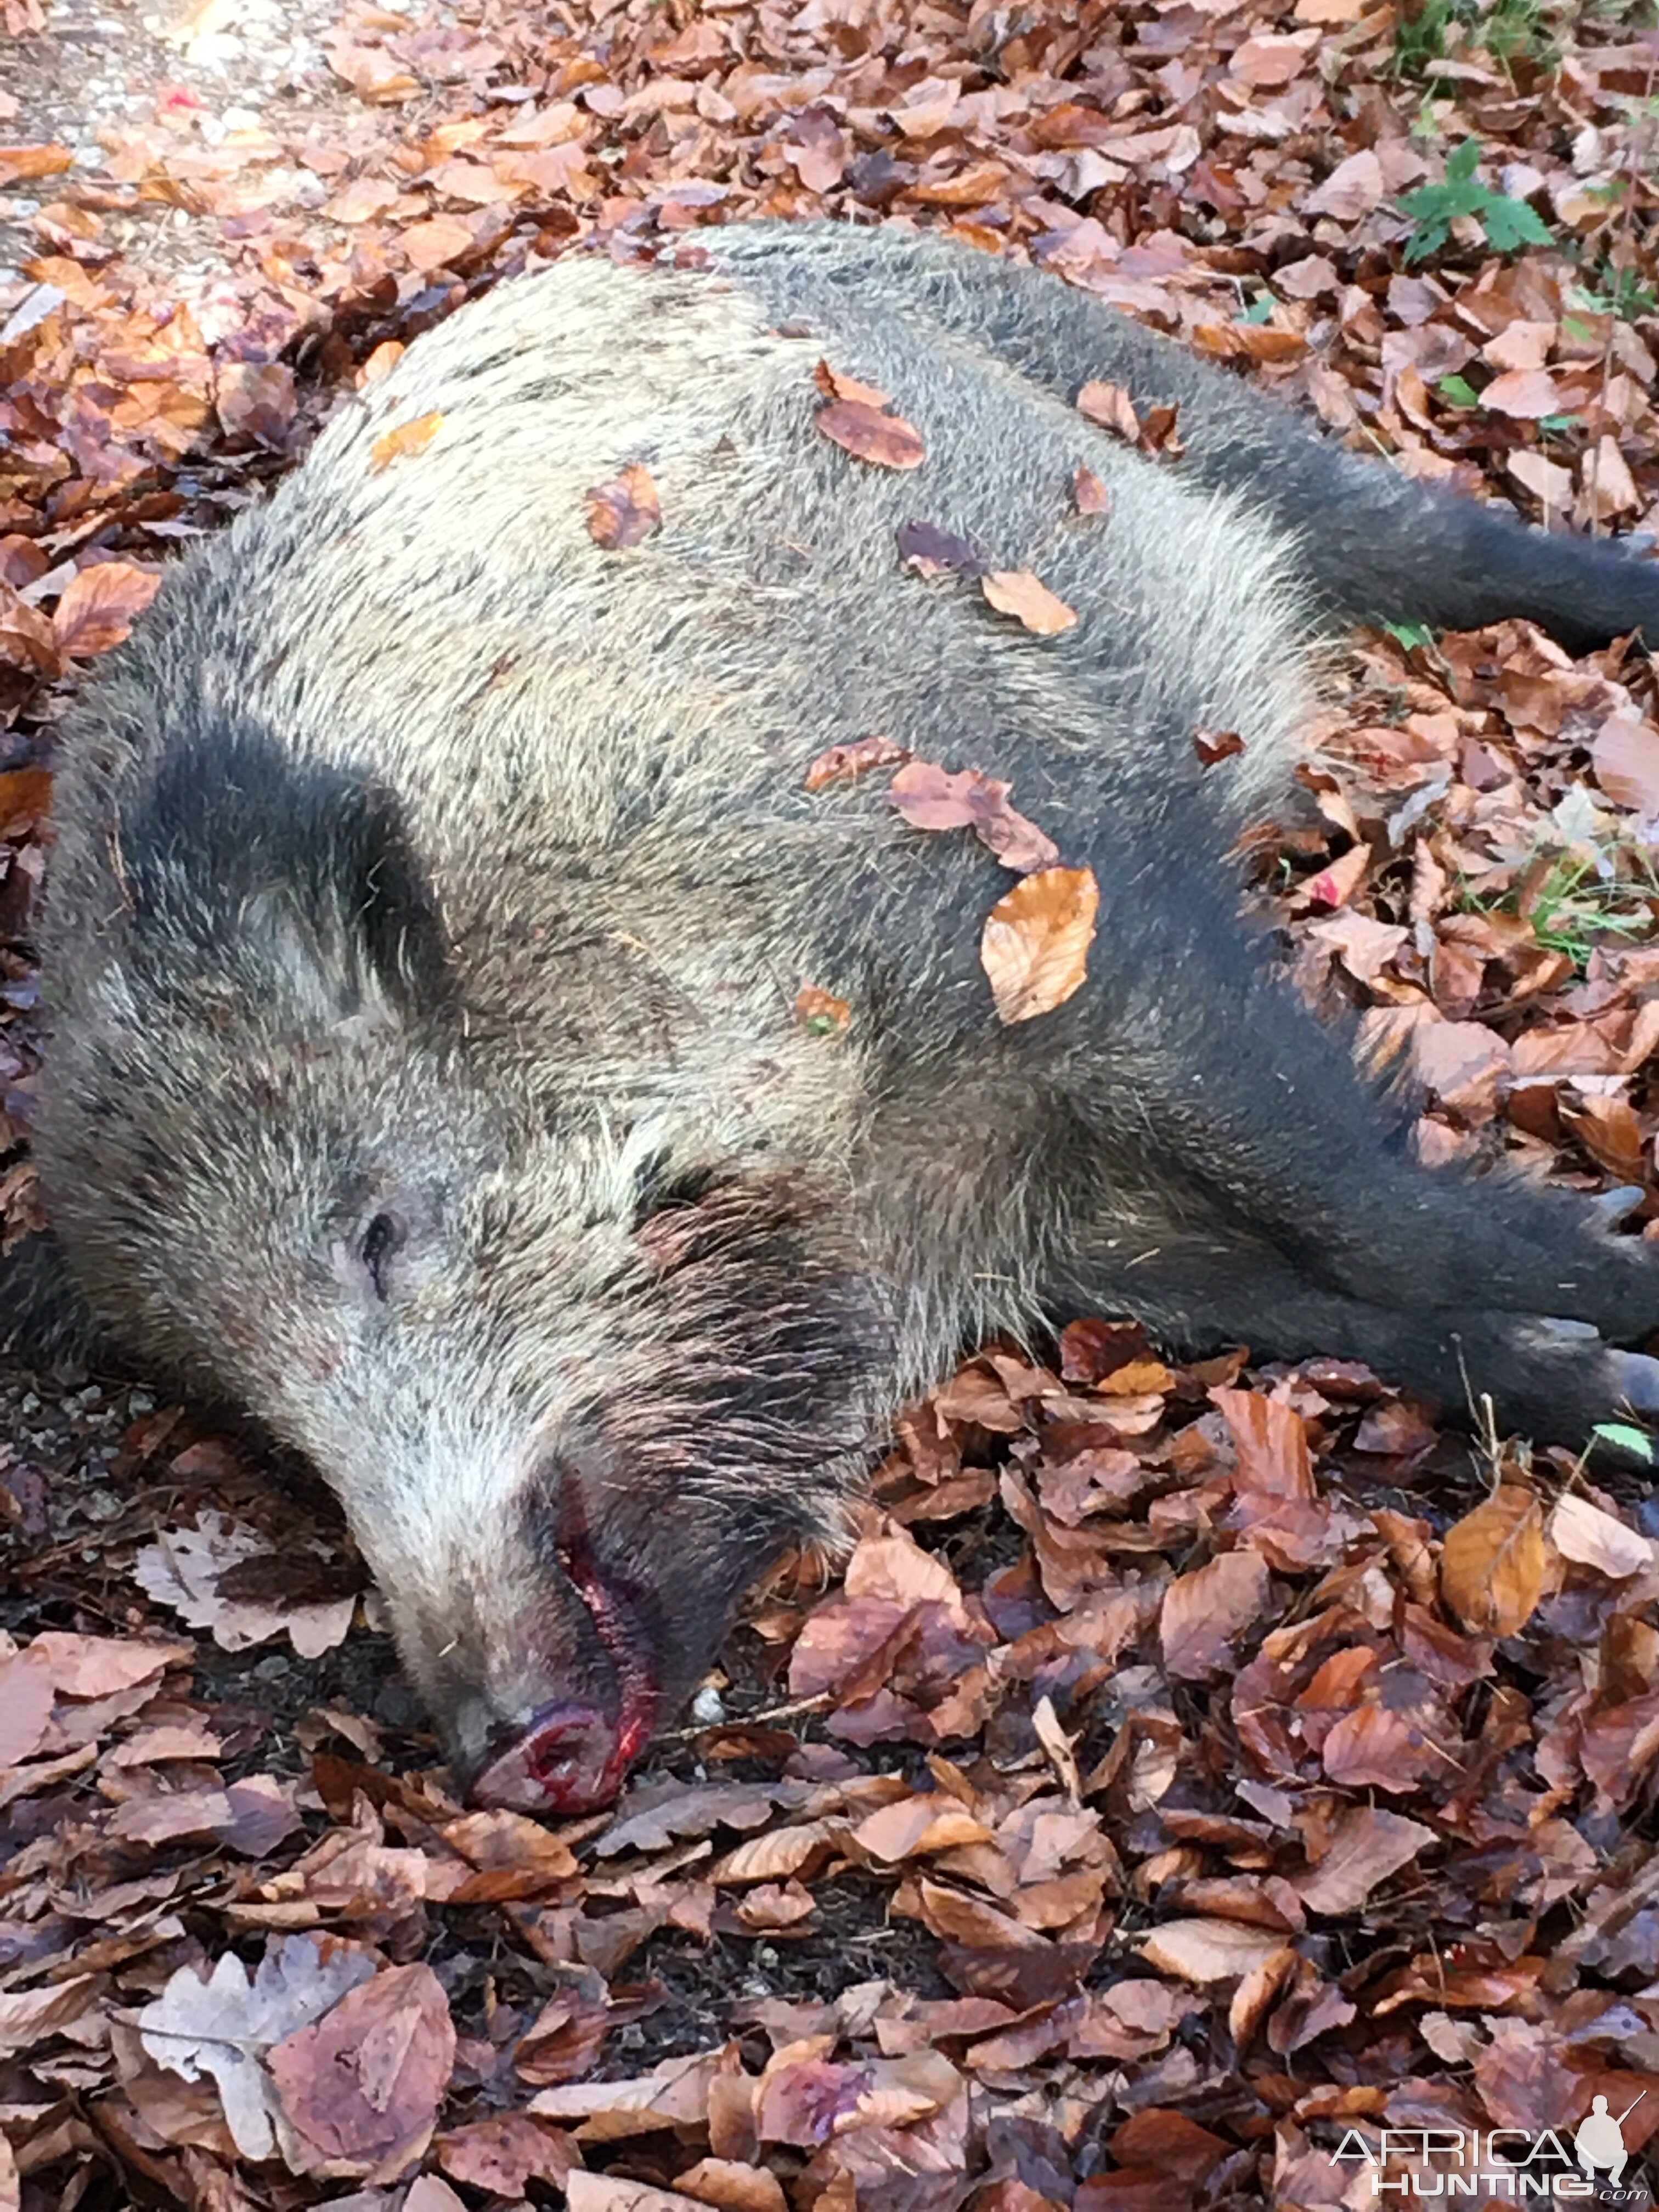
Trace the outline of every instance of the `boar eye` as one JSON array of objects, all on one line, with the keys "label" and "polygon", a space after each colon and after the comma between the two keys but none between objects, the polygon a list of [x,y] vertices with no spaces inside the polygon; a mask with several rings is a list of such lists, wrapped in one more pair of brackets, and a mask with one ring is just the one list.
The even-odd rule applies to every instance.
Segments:
[{"label": "boar eye", "polygon": [[384,1304],[389,1297],[391,1261],[407,1239],[404,1224],[393,1215],[383,1212],[373,1218],[363,1235],[358,1256],[372,1283],[377,1297]]},{"label": "boar eye", "polygon": [[634,1223],[635,1229],[656,1214],[678,1207],[693,1206],[712,1189],[719,1179],[713,1170],[706,1167],[688,1167],[675,1172],[668,1154],[659,1153],[643,1164],[636,1179]]}]

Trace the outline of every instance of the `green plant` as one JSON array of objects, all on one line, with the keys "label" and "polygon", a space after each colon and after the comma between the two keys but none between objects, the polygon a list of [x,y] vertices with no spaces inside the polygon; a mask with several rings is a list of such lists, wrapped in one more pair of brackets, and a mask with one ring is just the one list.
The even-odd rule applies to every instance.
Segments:
[{"label": "green plant", "polygon": [[1446,60],[1455,48],[1484,52],[1492,62],[1506,70],[1519,58],[1551,70],[1559,65],[1561,48],[1550,22],[1549,0],[1425,0],[1425,4],[1410,19],[1396,20],[1393,66],[1396,76],[1420,80],[1430,74],[1435,64]]},{"label": "green plant", "polygon": [[1526,202],[1514,199],[1482,184],[1475,174],[1480,151],[1478,140],[1466,139],[1448,159],[1444,180],[1405,195],[1399,205],[1416,225],[1404,251],[1407,264],[1420,260],[1445,245],[1454,220],[1470,216],[1479,223],[1489,245],[1498,252],[1517,252],[1524,245],[1550,245],[1553,235],[1537,212]]},{"label": "green plant", "polygon": [[[1599,944],[1609,937],[1634,940],[1650,937],[1656,927],[1653,901],[1659,896],[1659,878],[1645,852],[1624,845],[1597,857],[1558,853],[1539,881],[1531,867],[1522,872],[1526,889],[1524,916],[1540,947],[1565,954],[1581,975]],[[1464,891],[1457,903],[1466,912],[1522,914],[1522,894],[1518,887],[1491,899]],[[1632,872],[1621,875],[1617,866],[1622,855]]]},{"label": "green plant", "polygon": [[[1573,288],[1569,295],[1570,304],[1585,313],[1610,315],[1627,322],[1659,313],[1659,293],[1644,281],[1637,270],[1605,262],[1592,279]],[[1570,317],[1563,325],[1571,336],[1585,335],[1584,325],[1573,331]]]}]

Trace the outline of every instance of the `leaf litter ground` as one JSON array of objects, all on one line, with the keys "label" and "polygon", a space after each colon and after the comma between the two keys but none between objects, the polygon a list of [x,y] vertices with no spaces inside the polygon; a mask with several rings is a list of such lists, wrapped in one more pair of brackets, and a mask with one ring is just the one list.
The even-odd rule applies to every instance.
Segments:
[{"label": "leaf litter ground", "polygon": [[[793,1561],[760,1594],[690,1717],[611,1814],[558,1830],[453,1803],[348,1540],[315,1486],[195,1413],[126,1387],[0,1383],[0,1505],[10,1559],[0,1666],[0,2205],[446,2208],[567,2200],[576,2212],[1133,2211],[1371,2203],[1373,2172],[1331,2154],[1399,2129],[1571,2129],[1604,2094],[1637,2153],[1659,2120],[1659,1559],[1644,1489],[1491,1433],[1478,1449],[1352,1362],[1167,1366],[1125,1316],[1081,1317],[1054,1347],[989,1346],[902,1425],[844,1571]],[[46,0],[3,0],[0,201],[0,1217],[15,1237],[39,1217],[27,1140],[40,1043],[31,931],[46,860],[52,731],[85,662],[119,641],[179,544],[221,524],[299,456],[331,406],[473,291],[572,247],[696,258],[699,228],[758,213],[911,220],[1038,263],[1262,382],[1395,465],[1561,525],[1654,528],[1655,33],[1639,6],[1193,0],[1047,11],[811,0],[802,5],[291,7],[223,0],[112,21]],[[1659,737],[1647,664],[1620,647],[1577,662],[1511,623],[1473,637],[1352,640],[1310,736],[1306,817],[1262,832],[1258,869],[1297,984],[1416,1085],[1425,1153],[1498,1159],[1616,1202],[1632,1234],[1656,1221]],[[838,732],[831,775],[900,768],[918,829],[980,834],[1041,892],[1047,833],[1013,810],[993,760],[911,763],[876,733]],[[920,513],[903,547],[919,589],[971,588],[1042,639],[1072,614],[1031,574],[1000,577]],[[916,467],[915,431],[825,364],[826,434],[872,466]],[[1180,422],[1100,382],[1079,395],[1089,418],[1178,467]],[[655,526],[650,480],[596,485],[589,527],[621,552]],[[1003,921],[1014,1006],[1045,951]],[[416,466],[432,423],[405,425],[385,465]],[[1200,731],[1197,757],[1224,776],[1237,734]]]}]

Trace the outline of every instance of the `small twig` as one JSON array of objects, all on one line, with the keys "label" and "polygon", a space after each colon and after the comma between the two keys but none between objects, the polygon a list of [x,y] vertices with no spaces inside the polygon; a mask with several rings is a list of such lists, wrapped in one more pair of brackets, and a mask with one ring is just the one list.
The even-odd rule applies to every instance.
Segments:
[{"label": "small twig", "polygon": [[672,1733],[670,1741],[685,1741],[723,1727],[737,1729],[787,1719],[825,1709],[834,1702],[830,1692],[823,1692],[811,1698],[794,1701],[747,1715],[729,1717],[725,1723],[702,1723]]}]

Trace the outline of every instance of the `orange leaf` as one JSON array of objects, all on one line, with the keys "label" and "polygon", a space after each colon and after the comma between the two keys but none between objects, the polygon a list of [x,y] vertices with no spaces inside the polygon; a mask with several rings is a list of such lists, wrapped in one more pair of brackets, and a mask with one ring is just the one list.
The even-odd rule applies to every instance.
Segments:
[{"label": "orange leaf", "polygon": [[74,155],[69,148],[56,144],[32,144],[0,148],[0,188],[21,181],[37,179],[64,172],[73,167]]},{"label": "orange leaf", "polygon": [[374,473],[383,472],[395,459],[425,450],[444,420],[441,410],[434,410],[402,424],[374,441],[371,456],[371,468]]},{"label": "orange leaf", "polygon": [[1541,1510],[1533,1493],[1516,1485],[1504,1485],[1449,1530],[1443,1543],[1441,1586],[1443,1601],[1468,1631],[1502,1638],[1516,1634],[1530,1617],[1542,1594],[1547,1559]]},{"label": "orange leaf", "polygon": [[882,411],[890,405],[889,395],[876,387],[863,383],[835,369],[825,361],[820,360],[814,370],[814,381],[827,399],[858,403]]},{"label": "orange leaf", "polygon": [[1094,936],[1099,899],[1098,884],[1092,870],[1050,867],[1029,874],[994,905],[982,929],[981,955],[1001,1021],[1011,1025],[1053,1010],[1068,1000],[1085,981],[1088,951]]},{"label": "orange leaf", "polygon": [[981,586],[987,601],[999,611],[1016,617],[1028,630],[1042,636],[1061,634],[1077,624],[1076,611],[1048,589],[1030,569],[1021,570],[994,571],[981,578]]},{"label": "orange leaf", "polygon": [[134,619],[149,603],[160,587],[161,574],[117,560],[79,570],[67,586],[58,604],[53,618],[53,635],[59,650],[68,656],[88,657],[107,651],[127,637]]},{"label": "orange leaf", "polygon": [[814,1035],[831,1035],[844,1032],[849,1025],[851,1010],[848,1003],[820,988],[811,984],[801,987],[794,1003],[795,1016],[803,1026]]}]

